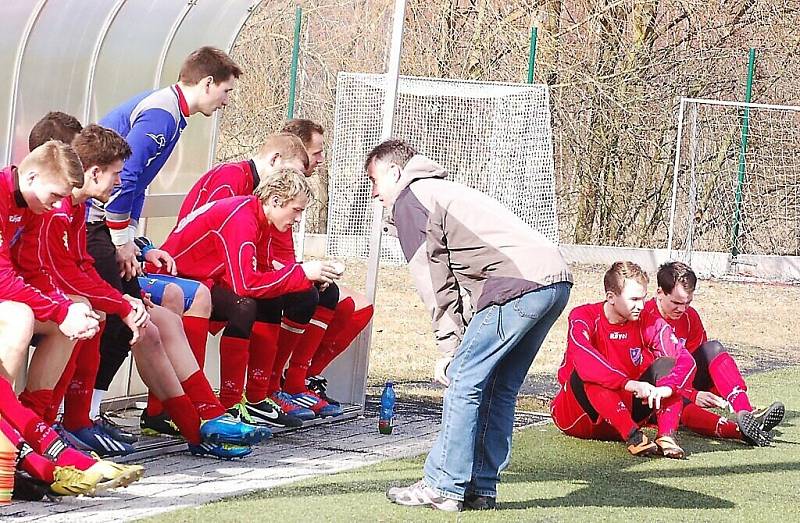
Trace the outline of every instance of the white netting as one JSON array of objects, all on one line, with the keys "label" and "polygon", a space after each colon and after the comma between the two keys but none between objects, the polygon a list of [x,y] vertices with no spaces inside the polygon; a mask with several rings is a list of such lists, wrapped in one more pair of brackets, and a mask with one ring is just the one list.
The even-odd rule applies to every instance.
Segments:
[{"label": "white netting", "polygon": [[[450,172],[450,179],[469,185],[497,199],[526,222],[554,241],[558,240],[553,169],[553,155],[548,88],[542,85],[510,84],[403,77],[399,80],[396,112],[392,136],[406,140],[420,152],[440,163]],[[372,224],[372,205],[369,182],[362,167],[366,155],[380,141],[384,92],[384,75],[339,73],[337,86],[334,140],[330,162],[327,250],[330,256],[366,258]],[[382,243],[381,260],[392,263],[405,263],[397,238],[385,236]]]},{"label": "white netting", "polygon": [[[682,136],[677,164],[676,203],[672,230],[675,258],[691,261],[692,251],[707,251],[737,254],[800,256],[800,106],[768,106],[738,103],[721,104],[712,102],[686,100],[682,125]],[[742,156],[745,115],[747,119],[746,147]]]}]

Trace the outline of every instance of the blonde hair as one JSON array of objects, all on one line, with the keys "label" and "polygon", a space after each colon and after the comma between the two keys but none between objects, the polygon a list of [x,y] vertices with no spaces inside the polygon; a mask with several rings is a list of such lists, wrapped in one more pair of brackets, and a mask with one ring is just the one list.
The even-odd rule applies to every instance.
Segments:
[{"label": "blonde hair", "polygon": [[304,145],[300,138],[292,134],[283,132],[269,135],[258,151],[258,156],[267,157],[272,154],[277,152],[285,160],[292,160],[299,159],[303,165],[305,169],[308,169],[309,163],[308,155]]},{"label": "blonde hair", "polygon": [[619,261],[612,264],[611,268],[604,274],[604,286],[605,292],[611,292],[617,295],[621,294],[623,289],[625,280],[631,279],[646,287],[649,282],[649,278],[647,274],[638,264],[628,261]]},{"label": "blonde hair", "polygon": [[267,174],[260,182],[253,193],[264,205],[272,196],[277,196],[281,206],[294,199],[299,196],[304,195],[310,199],[314,196],[304,174],[295,169],[287,168],[281,168],[271,173]]},{"label": "blonde hair", "polygon": [[69,145],[57,140],[49,140],[31,151],[20,163],[18,169],[21,174],[33,170],[52,180],[66,180],[72,187],[81,188],[84,182],[84,170],[80,159],[74,149]]}]

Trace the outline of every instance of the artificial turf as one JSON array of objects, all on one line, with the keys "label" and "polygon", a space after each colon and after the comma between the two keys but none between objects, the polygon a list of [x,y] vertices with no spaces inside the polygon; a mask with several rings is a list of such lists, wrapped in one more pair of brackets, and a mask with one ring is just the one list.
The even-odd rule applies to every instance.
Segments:
[{"label": "artificial turf", "polygon": [[389,486],[410,484],[420,478],[423,458],[390,461],[344,473],[322,477],[151,518],[160,522],[195,521],[359,522],[386,521],[578,521],[582,523],[601,521],[661,521],[665,522],[702,521],[800,521],[800,428],[796,425],[800,403],[800,368],[794,367],[751,376],[748,380],[754,402],[762,406],[778,398],[786,404],[787,416],[777,430],[774,446],[767,448],[751,448],[737,442],[704,438],[683,431],[678,440],[690,454],[685,461],[631,457],[620,443],[583,441],[564,436],[552,425],[530,428],[515,434],[511,467],[503,473],[499,493],[500,510],[451,514],[420,508],[400,507],[387,502],[384,492]]}]

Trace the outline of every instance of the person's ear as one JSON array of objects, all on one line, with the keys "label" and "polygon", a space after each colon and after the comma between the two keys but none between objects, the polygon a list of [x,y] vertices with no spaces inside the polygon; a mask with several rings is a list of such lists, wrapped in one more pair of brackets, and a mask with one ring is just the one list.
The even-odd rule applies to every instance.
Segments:
[{"label": "person's ear", "polygon": [[269,166],[274,167],[281,156],[279,152],[274,152],[270,155],[269,160]]},{"label": "person's ear", "polygon": [[214,82],[213,76],[209,75],[202,80],[204,88],[206,92],[210,91],[211,86]]},{"label": "person's ear", "polygon": [[279,199],[277,195],[273,195],[271,199],[271,202],[274,207],[280,207],[280,204]]},{"label": "person's ear", "polygon": [[396,164],[393,164],[395,168],[394,179],[395,182],[398,182],[402,174],[402,172],[400,166]]},{"label": "person's ear", "polygon": [[100,170],[98,166],[94,166],[91,168],[90,175],[91,179],[94,183],[98,183],[98,177],[100,173]]}]

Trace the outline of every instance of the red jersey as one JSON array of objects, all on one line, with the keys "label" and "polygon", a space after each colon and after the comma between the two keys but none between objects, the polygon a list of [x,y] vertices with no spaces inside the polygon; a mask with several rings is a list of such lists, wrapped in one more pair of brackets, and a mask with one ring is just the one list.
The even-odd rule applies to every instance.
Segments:
[{"label": "red jersey", "polygon": [[184,277],[202,281],[211,280],[216,284],[226,285],[238,295],[259,298],[269,298],[310,289],[312,285],[299,264],[292,263],[277,271],[265,271],[259,262],[265,255],[258,253],[257,246],[268,244],[270,231],[274,231],[265,216],[258,198],[251,195],[224,199],[208,203],[191,212],[178,223],[161,248],[171,254],[176,263],[178,274]]},{"label": "red jersey", "polygon": [[42,215],[34,216],[26,222],[20,239],[12,248],[13,259],[26,281],[47,293],[59,290],[69,293],[86,297],[90,302],[92,307],[109,314],[114,314],[123,318],[129,314],[132,308],[119,291],[103,280],[94,268],[94,261],[86,249],[86,204],[74,204],[71,196],[67,196],[51,211]]},{"label": "red jersey", "polygon": [[[236,196],[250,196],[260,180],[255,164],[251,159],[243,162],[222,164],[216,166],[197,181],[187,194],[179,212],[178,221],[182,220],[186,215],[205,204],[213,201]],[[296,263],[292,231],[281,232],[273,228],[268,236],[268,243],[259,247],[259,270],[263,271],[272,269],[271,264],[266,266],[267,260],[276,260],[285,266]]]},{"label": "red jersey", "polygon": [[669,386],[675,393],[690,385],[695,368],[694,360],[675,336],[667,323],[662,320],[653,322],[648,316],[648,321],[628,321],[622,324],[612,324],[607,320],[603,308],[604,302],[575,307],[569,315],[567,349],[558,373],[558,380],[562,385],[567,382],[574,369],[584,382],[596,383],[610,389],[622,389],[628,380],[637,380],[657,357],[673,357],[676,362],[670,374],[658,380],[657,386]]},{"label": "red jersey", "polygon": [[72,302],[59,291],[48,295],[25,281],[12,262],[11,248],[21,233],[24,223],[34,215],[28,208],[19,189],[19,181],[16,167],[11,166],[0,171],[0,300],[21,302],[30,306],[36,319],[42,321],[50,320],[60,323],[64,320]]},{"label": "red jersey", "polygon": [[692,353],[701,345],[707,341],[707,335],[698,312],[692,307],[687,307],[686,311],[679,319],[675,320],[663,317],[658,310],[656,299],[654,297],[645,304],[644,311],[651,315],[654,315],[661,318],[671,326],[679,340],[683,342],[687,350]]},{"label": "red jersey", "polygon": [[182,220],[187,215],[207,203],[229,197],[251,195],[260,180],[255,164],[252,160],[233,163],[225,163],[217,165],[201,177],[187,193],[178,215],[178,221]]}]

